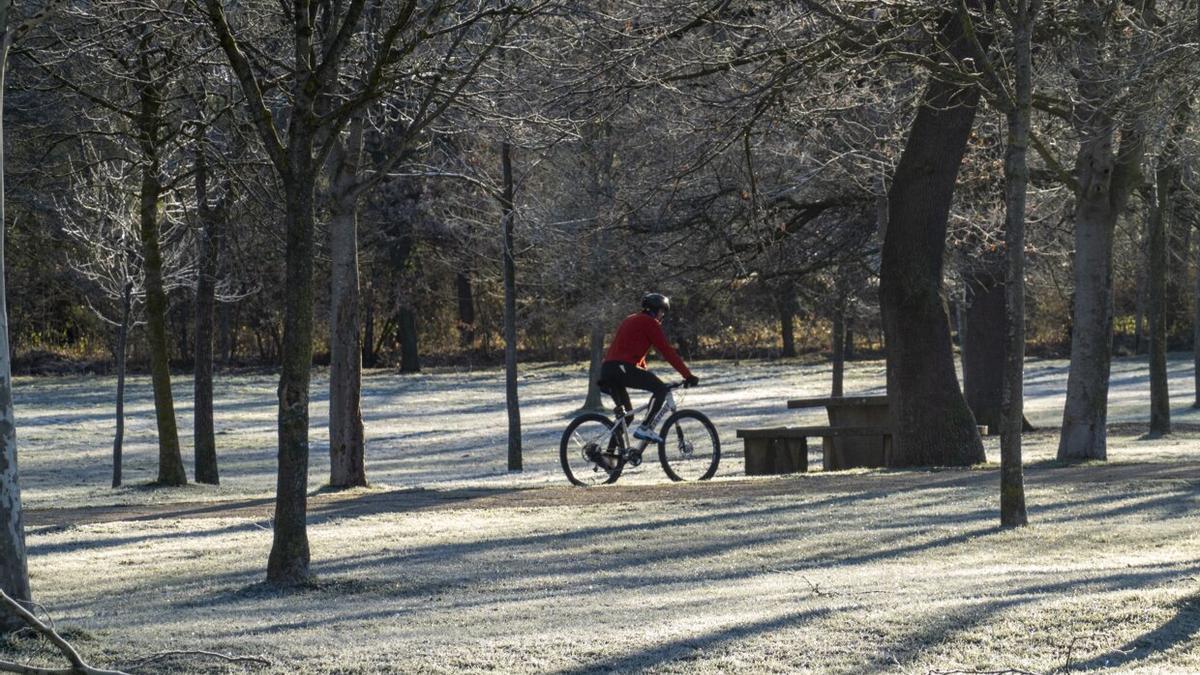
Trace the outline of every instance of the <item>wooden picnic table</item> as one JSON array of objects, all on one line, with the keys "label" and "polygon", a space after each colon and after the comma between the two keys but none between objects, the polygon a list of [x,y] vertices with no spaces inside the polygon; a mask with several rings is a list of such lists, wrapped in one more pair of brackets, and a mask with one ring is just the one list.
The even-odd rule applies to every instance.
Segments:
[{"label": "wooden picnic table", "polygon": [[[788,409],[826,408],[830,427],[877,427],[890,429],[894,427],[886,395],[850,396],[794,399],[787,402]],[[888,465],[892,447],[892,438],[889,434],[880,436],[828,436],[823,439],[823,466],[825,470],[837,470],[860,467],[883,467]]]}]

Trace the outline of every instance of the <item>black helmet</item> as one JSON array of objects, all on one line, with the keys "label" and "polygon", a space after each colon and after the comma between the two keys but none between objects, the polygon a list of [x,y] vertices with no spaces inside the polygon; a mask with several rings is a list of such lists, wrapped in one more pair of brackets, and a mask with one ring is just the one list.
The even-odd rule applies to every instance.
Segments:
[{"label": "black helmet", "polygon": [[670,299],[665,295],[658,293],[647,293],[642,300],[642,308],[647,311],[655,312],[659,310],[670,311]]}]

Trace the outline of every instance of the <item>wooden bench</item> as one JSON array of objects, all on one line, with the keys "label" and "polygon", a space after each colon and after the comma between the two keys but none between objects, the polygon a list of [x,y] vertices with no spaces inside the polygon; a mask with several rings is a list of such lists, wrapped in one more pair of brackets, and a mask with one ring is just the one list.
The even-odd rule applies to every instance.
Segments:
[{"label": "wooden bench", "polygon": [[[890,445],[892,431],[890,427],[872,426],[825,426],[821,427],[784,427],[737,430],[737,437],[744,440],[745,452],[745,475],[771,475],[808,471],[808,449],[807,438],[820,437],[824,439],[823,452],[828,453],[832,451],[831,439],[838,437],[875,437],[879,439],[879,459],[883,460]],[[831,466],[827,456],[825,463],[827,470]],[[832,468],[845,468],[835,464]]]}]

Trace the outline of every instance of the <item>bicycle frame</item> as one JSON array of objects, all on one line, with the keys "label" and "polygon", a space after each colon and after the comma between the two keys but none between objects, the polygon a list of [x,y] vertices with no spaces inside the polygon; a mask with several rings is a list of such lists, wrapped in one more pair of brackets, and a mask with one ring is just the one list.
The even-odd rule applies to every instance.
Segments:
[{"label": "bicycle frame", "polygon": [[[618,406],[614,412],[617,418],[613,426],[608,431],[588,440],[589,444],[593,442],[602,447],[607,447],[610,440],[615,433],[625,434],[629,426],[627,420],[631,418],[635,419],[643,412],[650,408],[652,402],[649,401],[643,405],[631,411],[625,412]],[[657,427],[667,414],[674,413],[677,409],[673,390],[680,385],[675,385],[670,387],[665,397],[662,408],[649,425],[652,429]],[[636,448],[640,454],[649,445],[649,441],[639,439]],[[627,453],[629,449],[628,445],[622,445]]]}]

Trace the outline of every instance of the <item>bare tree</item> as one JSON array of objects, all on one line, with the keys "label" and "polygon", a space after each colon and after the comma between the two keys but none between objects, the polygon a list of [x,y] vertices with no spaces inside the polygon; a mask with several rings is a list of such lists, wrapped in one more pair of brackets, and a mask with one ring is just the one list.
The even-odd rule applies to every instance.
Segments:
[{"label": "bare tree", "polygon": [[[5,200],[3,181],[5,174],[3,112],[9,56],[14,42],[45,21],[63,0],[53,0],[26,19],[17,16],[11,0],[0,0],[0,591],[17,600],[31,600],[23,523],[23,514],[17,461],[16,422],[12,396],[11,359],[4,258]],[[0,630],[7,632],[23,626],[23,618],[8,606],[0,609]]]},{"label": "bare tree", "polygon": [[376,43],[360,69],[361,77],[347,87],[338,76],[365,22],[366,1],[299,0],[282,15],[282,31],[291,50],[279,58],[256,58],[237,36],[229,18],[247,24],[271,16],[271,6],[260,3],[237,7],[229,14],[218,0],[206,0],[204,6],[211,26],[244,93],[248,111],[278,177],[284,203],[286,239],[286,295],[279,394],[279,464],[273,546],[268,563],[268,581],[289,586],[306,583],[310,575],[306,515],[309,385],[313,335],[315,190],[318,177],[345,129],[360,111],[386,93],[397,82],[424,77],[421,71],[407,72],[403,60],[433,35],[461,41],[474,34],[478,23],[494,19],[503,23],[514,10],[511,6],[484,3],[448,13],[408,0],[379,17]]},{"label": "bare tree", "polygon": [[[985,461],[982,444],[971,412],[964,399],[957,380],[947,317],[941,300],[942,266],[948,217],[957,177],[981,93],[975,84],[952,81],[945,75],[930,79],[892,180],[888,196],[889,210],[880,274],[880,300],[887,344],[887,377],[890,408],[896,427],[893,463],[898,466],[940,464],[965,465]],[[938,41],[952,60],[943,62],[948,71],[979,52],[965,33],[963,15],[978,2],[945,12],[939,20]]]},{"label": "bare tree", "polygon": [[[1058,454],[1059,460],[1107,459],[1107,406],[1112,340],[1112,256],[1116,221],[1128,205],[1129,197],[1141,181],[1146,132],[1144,115],[1133,106],[1119,107],[1125,87],[1139,83],[1148,53],[1146,3],[1142,1],[1135,17],[1128,18],[1099,0],[1080,0],[1078,11],[1080,26],[1076,47],[1078,59],[1074,72],[1078,97],[1071,116],[1079,139],[1073,183],[1076,191],[1075,228],[1074,292],[1070,370]],[[1111,44],[1119,35],[1116,23],[1128,20],[1139,28],[1132,64],[1116,61],[1120,54]],[[1123,76],[1113,77],[1124,65],[1127,70]]]},{"label": "bare tree", "polygon": [[[104,159],[92,143],[84,143],[82,168],[74,173],[74,189],[69,198],[60,200],[64,234],[76,243],[81,255],[69,257],[69,264],[82,278],[93,313],[103,322],[114,327],[113,353],[117,364],[116,425],[113,447],[113,488],[122,483],[122,450],[124,435],[124,398],[127,344],[130,330],[145,323],[146,271],[138,197],[140,188],[135,165],[123,160]],[[190,244],[181,202],[168,199],[160,213],[165,226],[157,235],[166,243],[161,248],[163,269],[168,272],[161,279],[166,292],[190,285],[192,260],[186,249]]]}]

